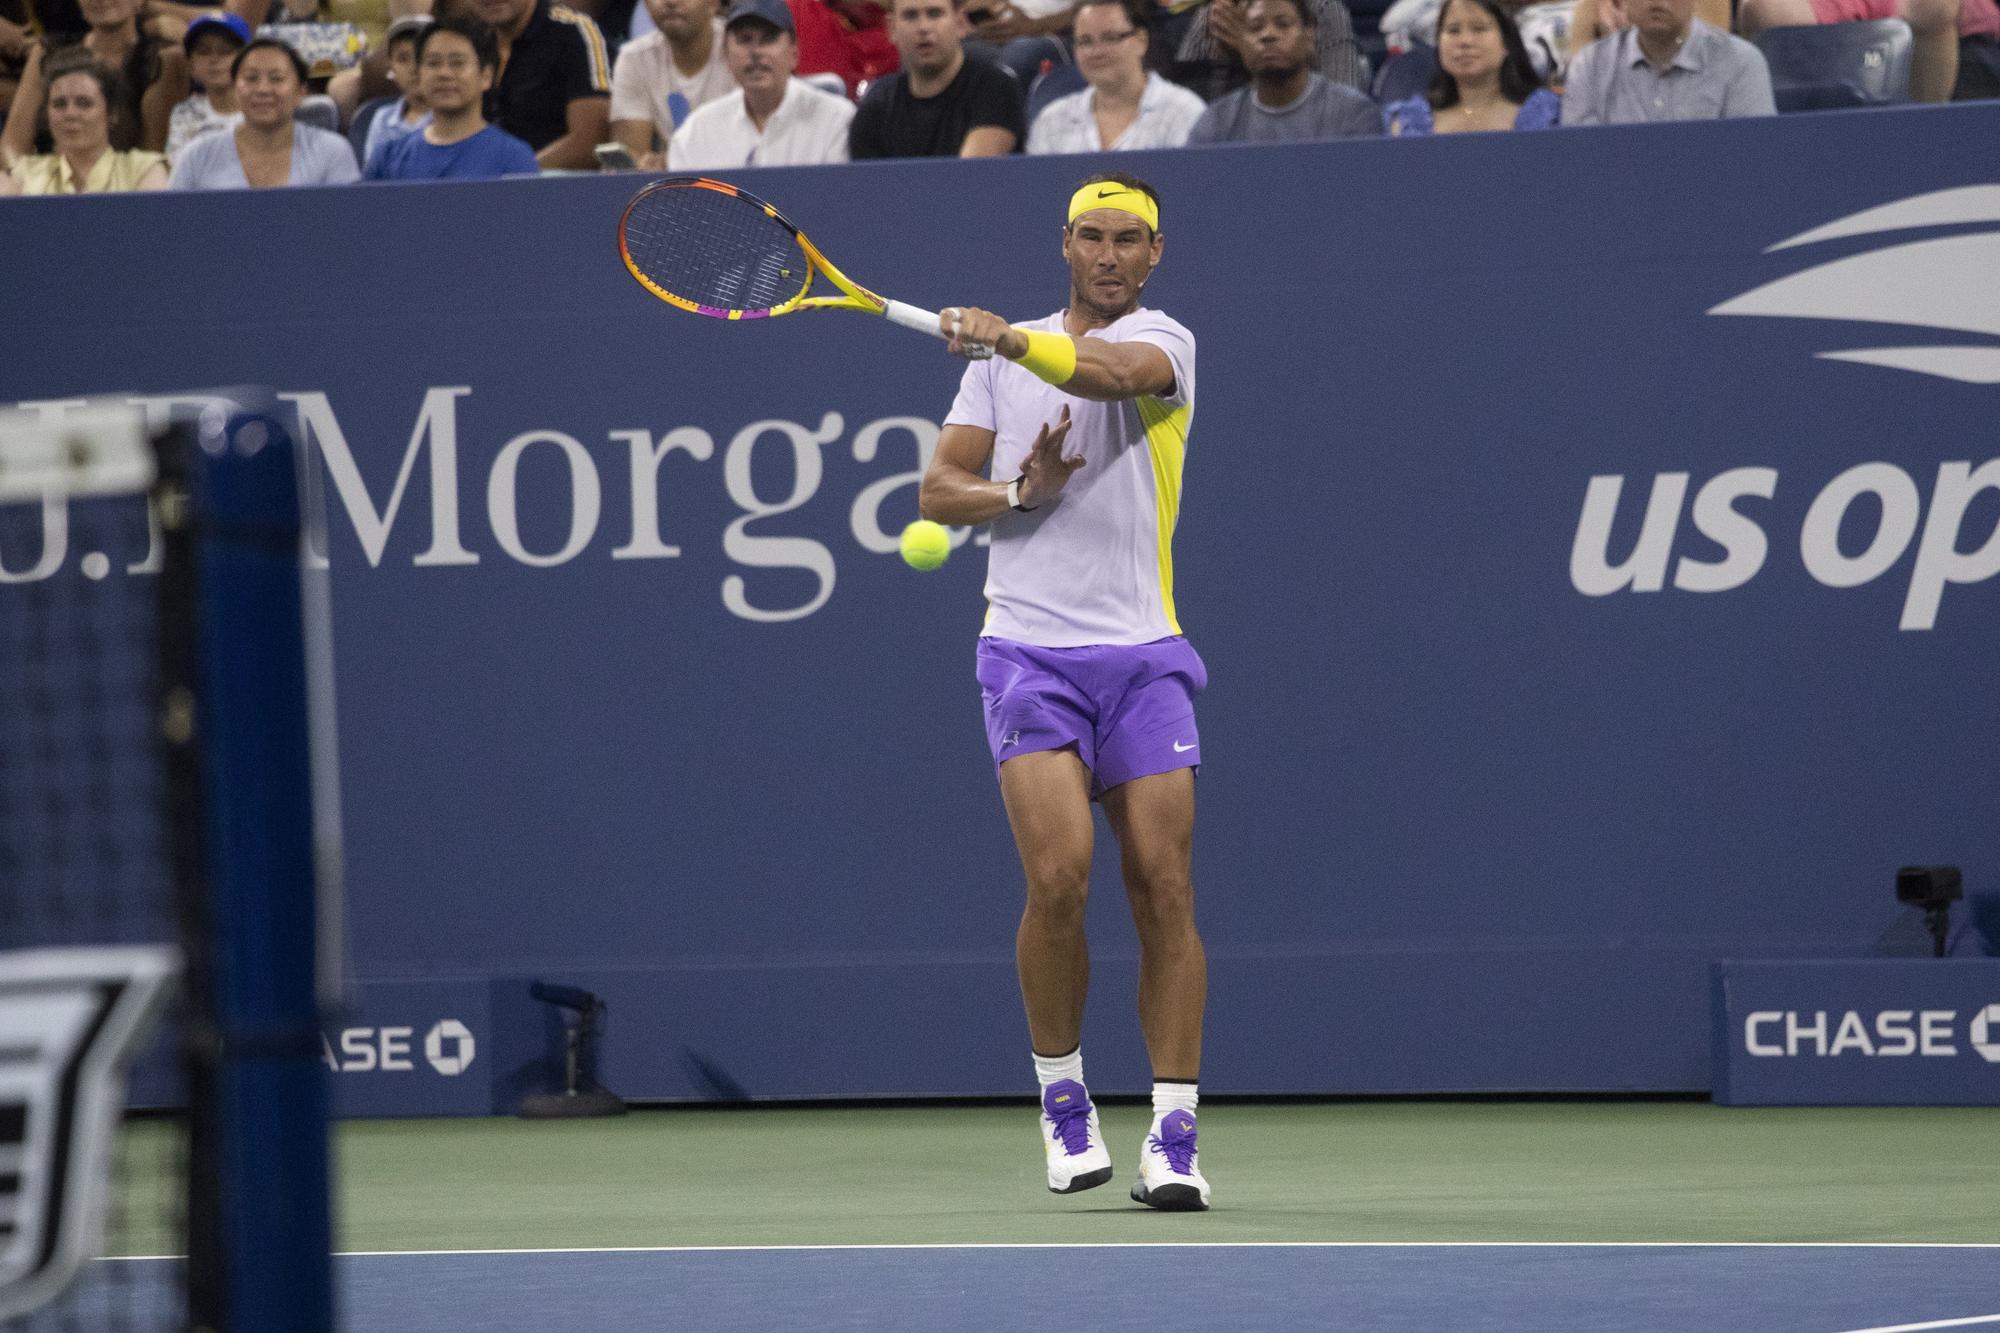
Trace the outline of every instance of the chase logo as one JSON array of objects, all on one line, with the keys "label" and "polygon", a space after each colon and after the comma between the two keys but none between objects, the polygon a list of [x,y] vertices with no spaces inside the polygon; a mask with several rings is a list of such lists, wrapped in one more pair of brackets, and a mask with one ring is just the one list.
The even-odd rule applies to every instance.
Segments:
[{"label": "chase logo", "polygon": [[424,1049],[426,1060],[440,1075],[457,1076],[470,1067],[476,1056],[476,1044],[474,1036],[464,1024],[454,1019],[445,1019],[435,1024],[426,1035]]},{"label": "chase logo", "polygon": [[[1713,307],[1707,314],[1816,319],[1909,326],[1940,332],[2000,337],[2000,184],[1931,192],[1868,209],[1814,228],[1769,247],[1767,253],[1839,239],[1987,223],[1987,229],[1919,240],[1900,240],[1791,274]],[[1821,359],[1858,362],[1981,385],[2000,383],[2000,346],[1989,342],[1940,342],[1927,345],[1855,348],[1818,353]]]},{"label": "chase logo", "polygon": [[[1954,1039],[1959,1010],[1945,1009],[1896,1009],[1872,1013],[1850,1010],[1835,1016],[1824,1010],[1760,1010],[1749,1013],[1742,1024],[1743,1049],[1752,1057],[1838,1057],[1849,1054],[1870,1057],[1953,1057],[1962,1054]],[[1986,1062],[2000,1064],[2000,1004],[1990,1004],[1973,1013],[1965,1029],[1967,1044]]]},{"label": "chase logo", "polygon": [[1969,1031],[1969,1041],[1974,1050],[1986,1061],[2000,1064],[2000,1004],[1989,1004],[1972,1019]]}]

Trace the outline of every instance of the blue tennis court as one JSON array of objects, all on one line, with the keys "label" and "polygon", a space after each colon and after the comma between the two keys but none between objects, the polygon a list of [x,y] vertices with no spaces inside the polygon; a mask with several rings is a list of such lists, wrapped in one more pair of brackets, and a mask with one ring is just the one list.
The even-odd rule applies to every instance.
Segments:
[{"label": "blue tennis court", "polygon": [[1546,1333],[1860,1333],[2000,1326],[2000,1245],[1879,1245],[1211,1244],[1165,1242],[1115,1245],[867,1246],[362,1253],[337,1261],[345,1329],[452,1333],[659,1328],[762,1330],[787,1328],[1040,1330],[1157,1328],[1163,1324],[1236,1330],[1361,1329],[1391,1333],[1541,1330]]}]

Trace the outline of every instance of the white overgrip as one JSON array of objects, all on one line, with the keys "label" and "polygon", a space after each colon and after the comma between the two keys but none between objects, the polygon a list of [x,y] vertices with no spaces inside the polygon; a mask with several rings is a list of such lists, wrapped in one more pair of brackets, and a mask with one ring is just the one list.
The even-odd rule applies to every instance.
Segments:
[{"label": "white overgrip", "polygon": [[929,311],[891,299],[885,302],[884,314],[893,323],[943,339],[948,337],[941,328],[939,312]]}]

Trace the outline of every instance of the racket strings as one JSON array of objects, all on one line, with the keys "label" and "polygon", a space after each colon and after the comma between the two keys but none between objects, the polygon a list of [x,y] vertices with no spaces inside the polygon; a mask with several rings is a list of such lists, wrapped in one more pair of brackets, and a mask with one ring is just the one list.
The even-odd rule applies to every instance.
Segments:
[{"label": "racket strings", "polygon": [[649,280],[676,297],[715,312],[760,312],[782,305],[804,292],[811,279],[810,265],[792,230],[750,200],[701,185],[674,186],[653,191],[635,202],[624,221],[625,248],[632,262]]}]

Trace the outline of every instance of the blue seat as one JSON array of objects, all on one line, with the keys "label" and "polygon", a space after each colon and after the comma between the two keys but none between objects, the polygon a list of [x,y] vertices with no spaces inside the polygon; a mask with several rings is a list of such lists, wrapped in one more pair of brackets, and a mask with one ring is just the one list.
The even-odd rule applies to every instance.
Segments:
[{"label": "blue seat", "polygon": [[1775,102],[1780,113],[1886,105],[1909,101],[1912,34],[1909,25],[1899,18],[1768,29],[1753,39],[1770,67]]},{"label": "blue seat", "polygon": [[1026,100],[1026,120],[1031,125],[1040,112],[1052,101],[1059,97],[1082,90],[1087,84],[1080,69],[1073,64],[1061,64],[1053,67],[1038,75],[1030,85]]},{"label": "blue seat", "polygon": [[339,133],[339,109],[333,98],[324,94],[313,94],[305,97],[294,113],[294,120],[332,133]]},{"label": "blue seat", "polygon": [[1405,53],[1392,57],[1379,69],[1373,82],[1372,94],[1381,106],[1422,94],[1428,89],[1438,67],[1435,48],[1418,43]]}]

